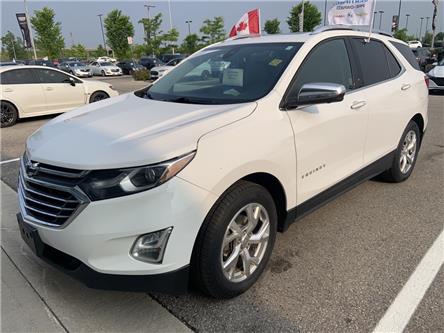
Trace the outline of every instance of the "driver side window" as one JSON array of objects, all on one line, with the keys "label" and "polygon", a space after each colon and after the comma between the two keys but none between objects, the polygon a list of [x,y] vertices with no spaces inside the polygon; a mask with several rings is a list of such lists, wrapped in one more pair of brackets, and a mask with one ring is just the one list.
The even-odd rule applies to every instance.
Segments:
[{"label": "driver side window", "polygon": [[39,79],[41,83],[51,84],[54,83],[69,83],[70,79],[70,77],[69,76],[57,71],[49,69],[34,69],[35,73],[35,74]]},{"label": "driver side window", "polygon": [[301,65],[298,70],[290,91],[290,96],[297,96],[303,85],[307,83],[334,83],[344,85],[347,91],[352,90],[353,88],[353,80],[350,62],[344,39],[334,39],[322,43],[317,46],[310,52]]}]

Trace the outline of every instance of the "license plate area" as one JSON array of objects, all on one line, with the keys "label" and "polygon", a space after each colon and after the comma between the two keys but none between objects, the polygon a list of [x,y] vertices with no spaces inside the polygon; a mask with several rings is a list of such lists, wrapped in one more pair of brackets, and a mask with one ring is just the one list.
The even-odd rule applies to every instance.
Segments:
[{"label": "license plate area", "polygon": [[25,222],[20,214],[18,214],[17,219],[19,227],[20,232],[22,237],[25,242],[37,256],[41,257],[43,255],[44,245],[38,233],[37,229]]}]

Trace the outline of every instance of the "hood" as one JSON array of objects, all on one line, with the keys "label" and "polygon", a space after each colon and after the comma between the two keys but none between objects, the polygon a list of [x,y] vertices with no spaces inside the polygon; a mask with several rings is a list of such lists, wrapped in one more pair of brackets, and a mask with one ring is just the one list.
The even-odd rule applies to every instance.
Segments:
[{"label": "hood", "polygon": [[27,141],[27,150],[32,160],[63,167],[86,170],[120,168],[146,165],[167,160],[195,150],[200,137],[213,130],[248,116],[256,109],[256,103],[250,103],[230,105],[202,105],[184,104],[149,100],[138,97],[131,93],[91,104],[64,114],[50,121],[30,136]]},{"label": "hood", "polygon": [[444,78],[444,66],[436,66],[428,72],[428,75],[432,77],[443,78]]},{"label": "hood", "polygon": [[150,70],[153,71],[163,71],[170,70],[174,68],[174,66],[157,66],[159,67],[154,67]]}]

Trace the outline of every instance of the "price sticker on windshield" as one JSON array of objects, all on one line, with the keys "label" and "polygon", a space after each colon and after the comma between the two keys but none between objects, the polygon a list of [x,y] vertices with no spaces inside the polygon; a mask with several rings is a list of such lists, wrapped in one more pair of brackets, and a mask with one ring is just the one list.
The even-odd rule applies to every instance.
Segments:
[{"label": "price sticker on windshield", "polygon": [[243,69],[229,68],[231,69],[228,69],[224,70],[223,77],[223,85],[235,86],[239,87],[243,87],[243,76],[244,72]]}]

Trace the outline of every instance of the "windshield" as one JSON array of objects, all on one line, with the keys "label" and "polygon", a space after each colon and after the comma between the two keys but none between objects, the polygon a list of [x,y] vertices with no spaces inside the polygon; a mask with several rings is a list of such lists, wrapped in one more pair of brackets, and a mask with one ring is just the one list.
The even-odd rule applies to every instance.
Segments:
[{"label": "windshield", "polygon": [[82,63],[80,62],[77,62],[73,63],[69,63],[69,66],[73,67],[82,66],[86,66]]},{"label": "windshield", "polygon": [[108,62],[100,62],[100,64],[99,62],[100,66],[114,66],[112,63]]},{"label": "windshield", "polygon": [[218,46],[210,48],[191,58],[187,59],[153,85],[149,89],[143,97],[158,100],[183,103],[202,104],[227,104],[254,101],[266,95],[274,86],[300,47],[303,43],[258,43],[227,46]]}]

